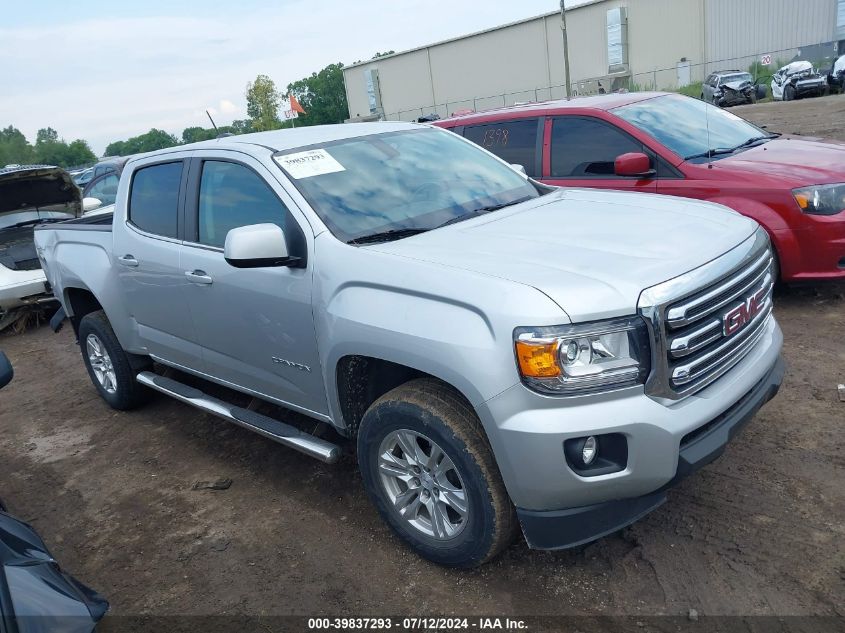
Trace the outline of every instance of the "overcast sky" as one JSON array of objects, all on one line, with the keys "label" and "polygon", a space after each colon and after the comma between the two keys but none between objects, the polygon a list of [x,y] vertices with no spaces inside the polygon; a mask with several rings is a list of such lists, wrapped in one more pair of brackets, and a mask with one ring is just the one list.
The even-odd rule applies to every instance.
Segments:
[{"label": "overcast sky", "polygon": [[[180,135],[184,127],[209,124],[204,111],[209,108],[219,126],[245,116],[245,84],[259,73],[268,74],[279,88],[335,62],[349,63],[371,57],[376,51],[402,50],[558,9],[558,0],[328,0],[196,0],[192,1],[148,0],[141,2],[42,0],[35,2],[11,2],[4,6],[0,34],[0,126],[15,125],[33,142],[37,128],[51,126],[66,140],[85,138],[99,156],[110,141],[125,139],[155,127]],[[578,4],[580,0],[567,0],[567,6]]]}]

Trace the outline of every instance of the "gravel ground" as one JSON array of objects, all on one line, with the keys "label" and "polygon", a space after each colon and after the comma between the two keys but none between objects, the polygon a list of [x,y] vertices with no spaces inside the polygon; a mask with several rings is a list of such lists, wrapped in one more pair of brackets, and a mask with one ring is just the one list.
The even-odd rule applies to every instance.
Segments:
[{"label": "gravel ground", "polygon": [[[721,458],[670,492],[667,504],[624,531],[577,550],[555,553],[531,552],[521,540],[484,568],[464,572],[439,568],[412,555],[387,531],[366,498],[352,461],[329,467],[162,396],[135,413],[112,412],[97,396],[85,372],[70,327],[55,335],[47,327],[0,339],[16,370],[16,380],[0,394],[0,492],[14,513],[34,524],[65,568],[109,597],[113,614],[222,614],[255,616],[273,614],[612,614],[638,617],[658,614],[745,615],[843,615],[845,572],[845,487],[843,483],[843,428],[845,405],[837,399],[836,385],[845,379],[845,283],[785,289],[776,298],[776,314],[785,333],[788,375],[780,394],[757,415]],[[732,110],[776,131],[844,136],[845,96],[743,107]],[[193,490],[196,481],[233,480],[228,490]]]}]

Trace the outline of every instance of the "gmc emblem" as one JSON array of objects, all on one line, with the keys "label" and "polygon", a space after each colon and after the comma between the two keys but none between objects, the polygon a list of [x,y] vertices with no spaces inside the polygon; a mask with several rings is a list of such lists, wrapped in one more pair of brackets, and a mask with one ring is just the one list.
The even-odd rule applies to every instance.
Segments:
[{"label": "gmc emblem", "polygon": [[732,309],[723,316],[723,333],[725,337],[729,337],[737,332],[741,329],[757,315],[761,312],[764,306],[767,293],[767,288],[762,288],[753,295],[745,300],[742,304]]}]

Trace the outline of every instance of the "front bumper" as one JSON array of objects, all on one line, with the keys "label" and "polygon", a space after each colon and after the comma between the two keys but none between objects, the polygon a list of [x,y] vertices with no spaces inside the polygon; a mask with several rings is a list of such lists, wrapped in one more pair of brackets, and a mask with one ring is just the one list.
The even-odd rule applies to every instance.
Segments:
[{"label": "front bumper", "polygon": [[826,86],[826,80],[822,79],[813,80],[799,81],[794,84],[797,96],[804,96],[809,94],[814,95],[822,93]]},{"label": "front bumper", "polygon": [[554,511],[536,511],[516,509],[526,540],[530,547],[538,549],[561,549],[580,545],[614,532],[634,522],[659,506],[666,500],[666,491],[687,476],[713,461],[722,454],[727,444],[751,419],[762,406],[776,395],[782,382],[785,370],[783,358],[779,356],[775,364],[761,380],[741,399],[726,411],[684,437],[681,442],[676,473],[672,479],[655,491],[639,497],[610,501],[593,505]]}]

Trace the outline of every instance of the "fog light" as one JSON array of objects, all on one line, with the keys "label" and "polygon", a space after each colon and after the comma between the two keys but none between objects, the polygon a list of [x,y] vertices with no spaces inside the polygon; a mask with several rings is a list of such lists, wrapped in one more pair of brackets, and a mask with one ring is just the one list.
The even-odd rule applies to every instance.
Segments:
[{"label": "fog light", "polygon": [[581,455],[583,463],[587,465],[591,464],[597,455],[598,450],[597,442],[594,436],[589,436],[586,440],[582,449]]}]

